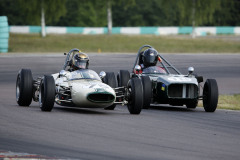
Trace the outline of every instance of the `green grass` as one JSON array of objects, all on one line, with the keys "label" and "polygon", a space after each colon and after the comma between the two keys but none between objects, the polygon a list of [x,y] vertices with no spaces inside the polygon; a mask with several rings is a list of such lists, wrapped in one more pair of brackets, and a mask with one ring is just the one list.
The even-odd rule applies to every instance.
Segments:
[{"label": "green grass", "polygon": [[41,38],[39,34],[10,34],[9,45],[9,52],[22,52],[26,53],[45,52],[66,52],[73,48],[78,48],[85,52],[97,52],[101,49],[101,52],[120,52],[122,53],[127,52],[131,52],[136,53],[141,46],[145,44],[151,45],[155,48],[160,52],[165,53],[240,53],[240,41],[227,40],[214,38],[202,38],[191,39],[190,36],[165,36],[143,35],[130,35],[132,36],[124,35],[85,35],[75,34],[55,35],[51,34],[44,38]]},{"label": "green grass", "polygon": [[240,94],[235,94],[237,95],[220,95],[220,97],[218,103],[218,108],[225,109],[236,110],[240,110]]},{"label": "green grass", "polygon": [[[221,95],[219,96],[218,105],[217,109],[221,109],[236,110],[240,110],[240,94],[236,94],[234,95]],[[202,107],[203,105],[201,104],[203,103],[199,101],[199,105],[197,106]]]}]

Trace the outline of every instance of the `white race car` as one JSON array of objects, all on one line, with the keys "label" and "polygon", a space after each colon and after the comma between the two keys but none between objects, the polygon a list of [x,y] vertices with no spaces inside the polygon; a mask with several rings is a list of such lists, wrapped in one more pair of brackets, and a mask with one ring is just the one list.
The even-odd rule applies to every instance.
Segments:
[{"label": "white race car", "polygon": [[[77,49],[71,49],[67,55],[65,63],[62,70],[58,73],[50,75],[45,75],[36,79],[33,79],[31,69],[21,69],[17,75],[16,88],[16,98],[18,105],[23,106],[29,106],[33,100],[40,103],[39,104],[42,111],[51,111],[55,103],[62,106],[76,107],[81,108],[102,108],[112,110],[115,108],[116,104],[127,104],[129,112],[132,114],[139,114],[142,108],[143,90],[142,84],[140,80],[136,78],[129,82],[128,88],[115,88],[117,83],[115,76],[113,72],[107,72],[106,74],[103,70],[99,75],[94,71],[89,69],[82,69],[76,70],[71,72],[66,69],[70,64],[71,60],[74,51],[80,51]],[[127,90],[122,95],[121,92],[122,89]]]}]

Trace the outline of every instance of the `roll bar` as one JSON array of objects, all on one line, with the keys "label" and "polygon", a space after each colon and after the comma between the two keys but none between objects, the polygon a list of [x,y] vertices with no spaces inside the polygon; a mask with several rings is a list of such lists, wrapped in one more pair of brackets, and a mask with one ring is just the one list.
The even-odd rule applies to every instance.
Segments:
[{"label": "roll bar", "polygon": [[[169,62],[159,54],[158,55],[162,60],[163,61],[159,63],[161,63],[163,67],[166,71],[168,74],[172,74],[171,73],[168,68],[170,68],[174,70],[177,74],[181,74],[181,72],[177,69]],[[152,46],[148,45],[143,45],[138,51],[137,56],[133,67],[133,71],[134,73],[134,69],[137,64],[139,61],[139,59],[142,49],[146,47],[150,48],[154,48]],[[166,64],[166,65],[164,64],[165,62]]]},{"label": "roll bar", "polygon": [[63,70],[65,70],[67,66],[68,66],[71,59],[70,58],[71,55],[73,51],[78,51],[79,53],[80,50],[76,48],[72,49],[68,52],[63,68]]}]

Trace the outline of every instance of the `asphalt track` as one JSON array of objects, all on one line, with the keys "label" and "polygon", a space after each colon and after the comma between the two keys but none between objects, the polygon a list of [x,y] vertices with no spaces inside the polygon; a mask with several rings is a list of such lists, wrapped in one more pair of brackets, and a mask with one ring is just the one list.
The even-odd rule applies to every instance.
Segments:
[{"label": "asphalt track", "polygon": [[[54,55],[45,56],[41,55],[33,56],[30,55],[26,56],[17,54],[13,56],[0,55],[0,150],[33,154],[39,154],[58,158],[81,159],[152,159],[174,160],[183,159],[187,160],[214,159],[218,160],[222,159],[235,160],[240,158],[240,112],[229,111],[225,110],[218,110],[213,113],[207,113],[200,107],[194,110],[187,109],[183,107],[161,106],[154,106],[147,110],[143,110],[140,115],[130,115],[125,107],[118,105],[114,111],[107,111],[99,109],[75,109],[63,108],[56,105],[52,112],[49,113],[41,112],[37,103],[33,102],[30,107],[21,107],[17,106],[15,98],[15,84],[17,72],[21,68],[30,68],[35,76],[58,72],[62,67],[64,60],[64,56]],[[229,94],[240,93],[240,55],[234,54],[226,54],[195,55],[187,54],[183,55],[173,54],[166,54],[165,57],[183,73],[186,74],[188,66],[194,66],[196,74],[201,75],[205,78],[216,78],[219,86],[219,90],[220,94]],[[91,60],[90,67],[98,72],[102,70],[116,72],[120,69],[131,69],[135,58],[135,54],[89,54]]]}]

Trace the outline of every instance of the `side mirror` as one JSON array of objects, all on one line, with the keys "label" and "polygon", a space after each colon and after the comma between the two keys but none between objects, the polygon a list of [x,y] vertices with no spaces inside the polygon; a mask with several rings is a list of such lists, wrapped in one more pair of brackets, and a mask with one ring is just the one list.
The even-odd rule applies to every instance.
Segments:
[{"label": "side mirror", "polygon": [[66,76],[67,72],[65,70],[61,70],[59,73],[59,75],[60,77],[65,76]]},{"label": "side mirror", "polygon": [[106,76],[106,72],[102,71],[99,73],[100,78],[102,79]]},{"label": "side mirror", "polygon": [[194,68],[193,67],[189,67],[188,70],[189,75],[190,75],[194,72]]},{"label": "side mirror", "polygon": [[140,65],[137,65],[134,67],[135,71],[139,72],[141,69]]}]

